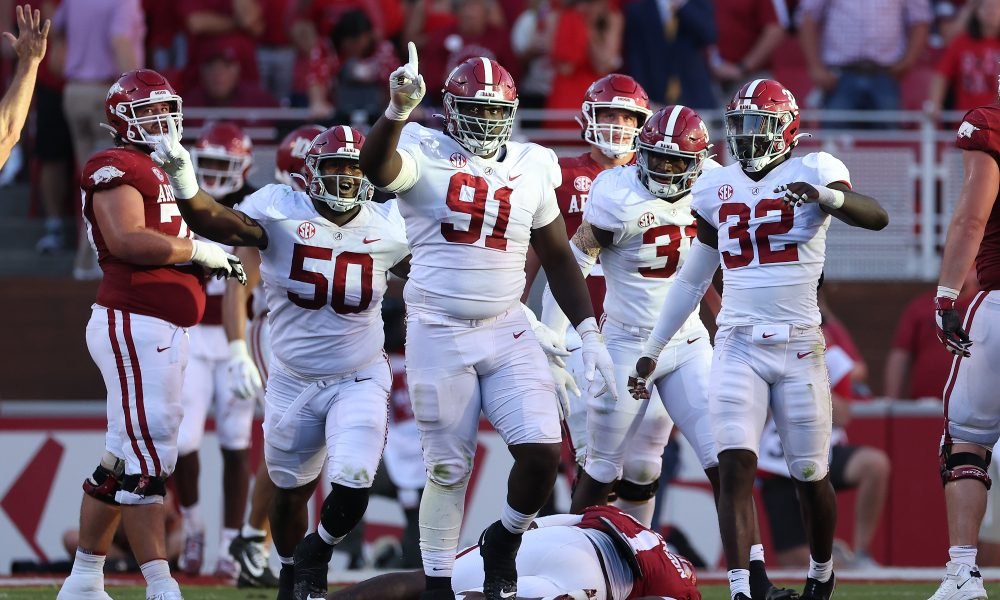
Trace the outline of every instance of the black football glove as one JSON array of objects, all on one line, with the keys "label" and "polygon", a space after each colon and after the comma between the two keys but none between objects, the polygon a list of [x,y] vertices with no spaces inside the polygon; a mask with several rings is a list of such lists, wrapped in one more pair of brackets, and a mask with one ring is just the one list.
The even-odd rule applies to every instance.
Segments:
[{"label": "black football glove", "polygon": [[957,356],[967,357],[971,356],[969,349],[972,344],[967,333],[962,327],[962,318],[956,307],[955,299],[940,296],[935,298],[937,336],[948,351]]}]

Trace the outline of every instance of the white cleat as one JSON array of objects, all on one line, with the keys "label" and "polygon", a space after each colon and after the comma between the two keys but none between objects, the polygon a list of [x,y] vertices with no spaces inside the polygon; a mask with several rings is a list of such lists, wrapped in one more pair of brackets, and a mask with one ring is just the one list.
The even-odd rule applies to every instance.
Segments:
[{"label": "white cleat", "polygon": [[104,584],[103,577],[87,577],[76,575],[70,575],[64,582],[60,590],[57,595],[57,600],[113,600],[104,590]]},{"label": "white cleat", "polygon": [[169,591],[151,595],[147,592],[146,600],[184,600],[179,590],[177,591]]},{"label": "white cleat", "polygon": [[978,567],[948,561],[946,574],[939,588],[929,600],[986,600],[988,596],[984,588],[983,580]]},{"label": "white cleat", "polygon": [[146,600],[183,600],[177,581],[171,578],[168,580],[159,581],[154,584],[147,586],[146,595]]}]

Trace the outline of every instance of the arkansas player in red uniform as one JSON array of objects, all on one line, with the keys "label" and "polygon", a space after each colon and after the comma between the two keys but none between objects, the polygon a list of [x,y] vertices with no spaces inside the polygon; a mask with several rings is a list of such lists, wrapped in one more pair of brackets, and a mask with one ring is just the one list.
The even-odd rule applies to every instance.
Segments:
[{"label": "arkansas player in red uniform", "polygon": [[[941,443],[940,466],[946,499],[950,546],[946,574],[932,600],[963,600],[987,597],[976,562],[978,531],[984,516],[991,482],[988,472],[993,447],[1000,437],[1000,406],[997,402],[996,391],[1000,378],[995,366],[1000,359],[1000,341],[989,332],[1000,317],[1000,247],[1000,206],[996,202],[1000,186],[1000,106],[993,104],[975,109],[967,113],[957,133],[956,146],[962,150],[965,174],[964,181],[948,230],[935,302],[938,337],[950,352],[956,355],[944,391],[945,428]],[[974,261],[980,288],[963,320],[955,305],[965,278]]]},{"label": "arkansas player in red uniform", "polygon": [[[685,558],[670,552],[661,536],[613,506],[587,507],[580,515],[560,514],[536,519],[524,536],[518,556],[518,599],[571,600],[582,598],[593,600],[701,600],[693,565]],[[383,574],[328,596],[332,600],[416,600],[425,587],[420,571]],[[456,560],[452,582],[456,599],[467,600],[482,598],[483,562],[475,545],[460,552]]]},{"label": "arkansas player in red uniform", "polygon": [[[106,451],[93,475],[84,482],[79,545],[71,575],[65,581],[57,597],[66,600],[108,599],[103,589],[103,562],[120,517],[133,551],[147,581],[147,599],[180,600],[182,596],[166,564],[163,500],[166,478],[173,471],[177,458],[177,434],[182,412],[180,394],[188,347],[186,328],[198,323],[205,309],[203,282],[206,269],[218,275],[244,277],[239,260],[216,245],[193,239],[182,217],[166,172],[149,157],[167,128],[181,129],[181,100],[165,78],[155,71],[139,70],[126,73],[110,87],[106,103],[107,125],[115,135],[116,147],[96,153],[85,165],[82,175],[83,213],[104,274],[87,330],[88,349],[104,378],[108,393]],[[219,235],[218,219],[207,219],[201,233],[235,243]]]}]

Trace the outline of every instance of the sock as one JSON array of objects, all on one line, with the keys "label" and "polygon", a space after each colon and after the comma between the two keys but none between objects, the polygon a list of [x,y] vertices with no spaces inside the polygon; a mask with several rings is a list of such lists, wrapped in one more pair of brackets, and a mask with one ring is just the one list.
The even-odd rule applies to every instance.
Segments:
[{"label": "sock", "polygon": [[451,578],[464,512],[464,503],[467,484],[466,480],[457,485],[444,487],[428,479],[421,501],[419,510],[420,550],[425,574],[429,578]]},{"label": "sock", "polygon": [[228,554],[229,548],[233,540],[239,535],[240,531],[239,529],[231,528],[223,528],[220,537],[220,553],[226,555]]},{"label": "sock", "polygon": [[731,599],[735,599],[737,594],[743,593],[749,599],[751,596],[749,581],[749,570],[745,569],[734,569],[727,572],[730,586]]},{"label": "sock", "polygon": [[816,562],[810,555],[810,563],[807,577],[815,579],[823,583],[828,581],[833,572],[833,561],[832,557],[823,563]]},{"label": "sock", "polygon": [[501,523],[508,532],[517,535],[523,534],[527,529],[538,513],[526,514],[520,512],[512,508],[509,503],[505,503],[500,519]]},{"label": "sock", "polygon": [[762,544],[753,544],[750,549],[750,561],[759,561],[764,562],[764,548]]},{"label": "sock", "polygon": [[318,527],[317,532],[319,536],[327,545],[334,546],[344,539],[347,535],[337,536],[335,537],[328,532],[321,522]]},{"label": "sock", "polygon": [[951,546],[949,549],[949,554],[951,562],[967,565],[971,567],[976,567],[977,550],[977,546],[961,545],[959,546]]},{"label": "sock", "polygon": [[204,525],[200,513],[199,505],[196,503],[187,507],[181,506],[180,511],[183,518],[183,525],[182,527],[185,537],[199,533],[204,531]]},{"label": "sock", "polygon": [[279,561],[283,566],[285,565],[290,566],[294,565],[294,557],[286,557],[278,554]]},{"label": "sock", "polygon": [[95,576],[99,577],[103,580],[103,570],[106,558],[105,555],[95,554],[90,554],[78,549],[76,553],[71,573],[72,575]]},{"label": "sock", "polygon": [[425,587],[427,591],[438,589],[445,589],[450,590],[451,586],[450,571],[448,576],[437,576],[425,575]]},{"label": "sock", "polygon": [[240,535],[245,538],[261,538],[266,537],[268,531],[261,529],[257,529],[253,527],[248,524],[245,524],[240,531]]},{"label": "sock", "polygon": [[162,559],[156,559],[146,562],[140,566],[141,571],[146,581],[148,587],[158,587],[158,584],[162,584],[169,581],[173,581],[169,569],[167,561]]},{"label": "sock", "polygon": [[652,527],[651,521],[655,507],[655,502],[651,500],[639,502],[635,502],[619,498],[612,504],[634,518],[647,527],[657,531],[658,527]]}]

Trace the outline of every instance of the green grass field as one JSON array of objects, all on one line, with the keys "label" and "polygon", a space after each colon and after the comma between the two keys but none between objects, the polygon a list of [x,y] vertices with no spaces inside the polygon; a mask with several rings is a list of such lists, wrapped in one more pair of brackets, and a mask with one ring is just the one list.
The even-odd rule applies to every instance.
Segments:
[{"label": "green grass field", "polygon": [[[936,589],[936,583],[896,583],[892,584],[874,583],[846,583],[838,586],[835,598],[839,600],[926,600]],[[204,587],[182,586],[186,600],[261,600],[274,598],[274,591],[262,592],[248,591],[222,587]],[[18,600],[53,599],[58,587],[46,587],[20,588],[0,588],[0,600]],[[109,587],[108,591],[115,600],[144,600],[144,587]],[[724,585],[703,585],[704,600],[729,600],[728,588]],[[992,597],[1000,597],[1000,584],[989,584],[986,589]]]}]

